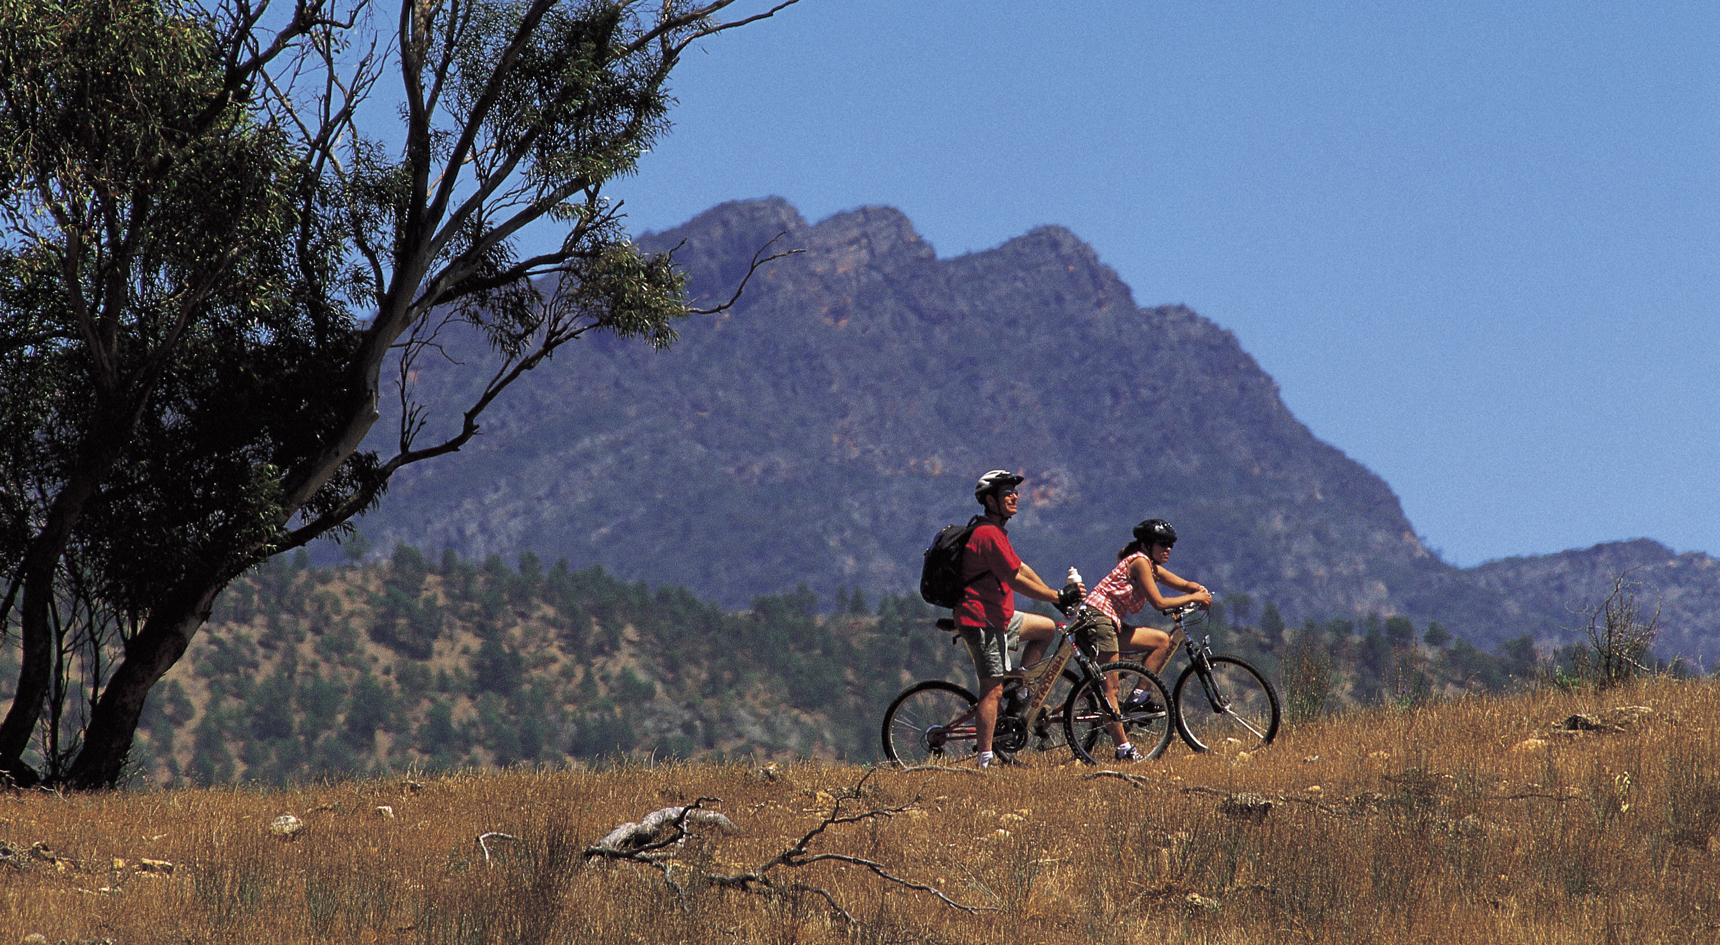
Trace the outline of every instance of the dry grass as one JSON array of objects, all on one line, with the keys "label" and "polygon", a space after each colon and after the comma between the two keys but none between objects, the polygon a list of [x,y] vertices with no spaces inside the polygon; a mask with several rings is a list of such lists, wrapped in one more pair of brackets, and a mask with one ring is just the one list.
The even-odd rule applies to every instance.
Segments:
[{"label": "dry grass", "polygon": [[[1352,715],[1289,727],[1276,745],[1251,757],[1194,756],[1175,748],[1166,760],[1122,769],[1042,766],[992,771],[889,772],[807,762],[764,773],[743,765],[663,765],[594,771],[510,772],[340,783],[283,790],[189,790],[64,797],[30,793],[0,797],[0,836],[13,852],[0,862],[0,942],[111,939],[114,943],[291,942],[464,943],[549,942],[1133,942],[1630,943],[1712,941],[1719,935],[1720,691],[1712,683],[1659,681],[1597,695],[1554,691]],[[679,846],[668,874],[640,864],[586,859],[583,850],[620,823],[704,797],[742,830]],[[846,814],[905,807],[903,812],[831,825],[808,848],[868,859],[977,911],[963,912],[856,865],[827,862],[778,868],[776,895],[720,888],[707,877],[756,869],[829,818],[839,803]],[[1575,712],[1599,718],[1599,731],[1541,737]],[[295,840],[273,837],[269,822],[291,812],[306,824]],[[823,897],[794,885],[821,888],[858,922],[842,922]],[[520,839],[492,839],[489,863],[475,840],[494,830]],[[172,862],[171,875],[140,870],[143,859]],[[1648,715],[1611,714],[1620,705],[1649,706]]]}]

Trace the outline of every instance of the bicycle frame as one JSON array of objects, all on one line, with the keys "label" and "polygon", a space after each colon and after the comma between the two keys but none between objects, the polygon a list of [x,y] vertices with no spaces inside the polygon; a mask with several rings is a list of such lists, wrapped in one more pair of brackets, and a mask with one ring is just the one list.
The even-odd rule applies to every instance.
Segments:
[{"label": "bicycle frame", "polygon": [[[1069,624],[1055,623],[1051,652],[1033,664],[1019,669],[1021,706],[1016,712],[1000,711],[993,731],[993,748],[1012,753],[1024,747],[1053,687],[1071,662],[1078,666],[1083,680],[1101,675],[1099,664],[1076,643],[1073,635],[1080,627],[1085,612],[1078,612]],[[947,722],[939,736],[938,741],[971,737],[975,732],[966,726],[977,716],[977,706]],[[1107,706],[1108,713],[1116,711]]]},{"label": "bicycle frame", "polygon": [[[1048,750],[1066,743],[1079,762],[1096,763],[1091,751],[1099,738],[1107,736],[1120,747],[1123,737],[1146,746],[1145,758],[1157,758],[1176,734],[1194,751],[1250,750],[1274,741],[1282,713],[1274,685],[1258,669],[1237,656],[1212,653],[1210,635],[1198,641],[1189,637],[1184,620],[1199,608],[1192,605],[1163,611],[1175,621],[1168,658],[1180,644],[1188,654],[1189,664],[1168,690],[1156,673],[1126,658],[1102,665],[1075,641],[1093,612],[1081,607],[1070,613],[1068,623],[1054,624],[1053,649],[1042,659],[1009,675],[1018,688],[999,712],[993,729],[992,750],[1008,754],[1029,748]],[[979,698],[962,686],[938,678],[914,683],[897,695],[884,715],[882,730],[885,754],[892,760],[907,765],[909,755],[944,757],[948,746],[977,748]],[[1066,677],[1074,687],[1060,705],[1047,705],[1052,690]],[[946,630],[954,628],[947,618],[938,622]],[[1067,743],[1051,734],[1060,727]],[[1072,660],[1080,673],[1068,669]]]},{"label": "bicycle frame", "polygon": [[1174,628],[1169,642],[1173,652],[1180,641],[1202,685],[1203,691],[1213,711],[1217,713],[1227,711],[1229,700],[1216,691],[1212,683],[1210,633],[1198,643],[1187,633],[1184,623],[1184,617],[1197,609],[1193,603],[1163,612],[1173,620]]},{"label": "bicycle frame", "polygon": [[[1276,695],[1270,692],[1270,683],[1260,676],[1260,682],[1265,685],[1271,710],[1267,730],[1263,730],[1247,717],[1234,711],[1232,697],[1217,686],[1213,669],[1214,654],[1211,647],[1209,634],[1197,642],[1186,630],[1184,618],[1198,611],[1198,605],[1190,603],[1162,612],[1172,619],[1174,625],[1169,644],[1173,652],[1180,642],[1191,664],[1184,674],[1191,672],[1198,681],[1207,705],[1214,715],[1223,715],[1264,743],[1269,743],[1276,734],[1278,714]],[[1179,729],[1187,741],[1193,737],[1187,726],[1179,720]],[[1241,662],[1233,657],[1222,657],[1229,664],[1236,665]],[[1180,695],[1184,681],[1179,679],[1176,691]],[[1258,672],[1248,668],[1258,676]]]},{"label": "bicycle frame", "polygon": [[[1079,762],[1094,763],[1091,751],[1096,739],[1106,735],[1121,746],[1133,731],[1147,737],[1145,757],[1157,757],[1172,736],[1169,693],[1156,676],[1137,663],[1122,661],[1100,664],[1096,655],[1079,644],[1082,629],[1091,625],[1092,613],[1081,607],[1068,613],[1068,622],[1053,624],[1052,649],[1044,658],[1008,674],[1017,689],[1000,709],[992,731],[991,748],[1006,758],[1022,750],[1052,751],[1066,745]],[[938,678],[911,684],[894,698],[885,714],[881,731],[886,757],[901,764],[915,763],[910,758],[944,758],[951,748],[977,750],[979,698],[962,686]],[[1164,700],[1162,707],[1152,695],[1144,701],[1124,703],[1123,692],[1131,697],[1145,689]],[[1113,673],[1139,676],[1125,690],[1112,683]],[[1054,705],[1049,702],[1054,691],[1067,680],[1071,692]],[[954,627],[947,617],[938,624],[947,631]]]},{"label": "bicycle frame", "polygon": [[1031,710],[1038,709],[1072,659],[1079,666],[1083,678],[1097,675],[1099,670],[1096,660],[1077,645],[1072,634],[1079,629],[1082,615],[1078,615],[1070,624],[1054,624],[1053,650],[1030,667],[1024,666],[1021,670],[1024,686],[1031,684],[1023,704],[1030,717]]}]

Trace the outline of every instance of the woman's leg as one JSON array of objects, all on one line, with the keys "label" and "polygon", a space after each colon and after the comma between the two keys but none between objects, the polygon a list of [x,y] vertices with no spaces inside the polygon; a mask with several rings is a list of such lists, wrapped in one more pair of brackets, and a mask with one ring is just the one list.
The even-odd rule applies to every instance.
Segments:
[{"label": "woman's leg", "polygon": [[1132,656],[1139,656],[1142,664],[1154,674],[1160,673],[1170,658],[1172,651],[1170,636],[1163,631],[1149,627],[1140,627],[1125,625],[1118,632],[1120,649]]},{"label": "woman's leg", "polygon": [[[1103,677],[1103,685],[1104,697],[1113,710],[1120,711],[1119,688],[1118,673],[1105,673]],[[1127,736],[1120,722],[1107,723],[1106,729],[1112,740],[1114,746],[1120,747],[1127,743]],[[1117,652],[1100,652],[1098,661],[1101,665],[1117,660],[1121,654]]]},{"label": "woman's leg", "polygon": [[[1115,624],[1108,616],[1096,615],[1085,635],[1086,642],[1093,647],[1100,665],[1118,660],[1121,647],[1119,643],[1119,633]],[[1104,673],[1101,678],[1103,696],[1113,711],[1120,711],[1120,704],[1118,695],[1119,681],[1116,673]],[[1120,722],[1113,722],[1105,726],[1115,746],[1119,748],[1127,743],[1127,736]]]}]

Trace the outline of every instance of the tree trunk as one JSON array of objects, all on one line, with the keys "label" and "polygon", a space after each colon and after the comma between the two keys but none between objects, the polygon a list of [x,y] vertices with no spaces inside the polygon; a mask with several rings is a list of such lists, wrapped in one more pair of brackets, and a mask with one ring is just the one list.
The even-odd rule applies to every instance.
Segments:
[{"label": "tree trunk", "polygon": [[14,699],[0,726],[0,770],[20,784],[34,783],[39,775],[21,761],[36,727],[52,680],[54,645],[51,610],[57,569],[85,508],[118,459],[134,422],[100,410],[72,473],[49,508],[44,524],[30,545],[22,564],[22,593],[20,605],[21,664]]},{"label": "tree trunk", "polygon": [[[52,635],[49,629],[49,605],[53,592],[53,575],[67,542],[67,528],[58,535],[43,532],[31,545],[23,566],[24,576],[20,614],[21,663],[12,703],[0,725],[0,770],[18,786],[31,786],[39,780],[39,775],[22,760],[40,716],[50,683],[52,667]],[[50,514],[49,525],[64,517]]]},{"label": "tree trunk", "polygon": [[[149,692],[182,657],[199,628],[209,619],[217,596],[245,568],[237,561],[214,562],[209,570],[187,576],[150,606],[144,627],[126,648],[126,653],[104,689],[91,716],[81,748],[67,775],[68,786],[78,789],[113,788],[123,774]],[[359,365],[364,391],[355,398],[344,422],[330,437],[337,445],[303,464],[287,478],[297,501],[286,510],[289,516],[325,483],[358,445],[378,416],[376,396],[380,357]]]},{"label": "tree trunk", "polygon": [[67,773],[68,787],[86,790],[115,786],[122,775],[148,693],[184,654],[199,627],[209,619],[215,599],[229,580],[201,578],[183,582],[173,595],[156,606],[139,634],[127,646],[125,656],[110,679],[93,711],[80,752]]}]

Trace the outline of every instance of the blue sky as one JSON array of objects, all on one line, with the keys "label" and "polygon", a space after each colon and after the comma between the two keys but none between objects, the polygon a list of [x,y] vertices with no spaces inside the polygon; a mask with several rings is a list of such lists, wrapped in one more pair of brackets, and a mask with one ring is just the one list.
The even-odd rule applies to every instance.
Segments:
[{"label": "blue sky", "polygon": [[1146,306],[1182,302],[1231,331],[1280,385],[1286,404],[1314,433],[1387,479],[1425,540],[1457,565],[1649,536],[1682,551],[1720,551],[1720,75],[1720,3],[1698,2],[1203,3],[806,0],[771,19],[707,41],[676,72],[674,127],[633,177],[614,187],[637,231],[667,229],[724,200],[782,195],[812,221],[869,203],[899,207],[943,257],[989,248],[1045,223],[1063,225],[1092,245]]}]

